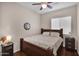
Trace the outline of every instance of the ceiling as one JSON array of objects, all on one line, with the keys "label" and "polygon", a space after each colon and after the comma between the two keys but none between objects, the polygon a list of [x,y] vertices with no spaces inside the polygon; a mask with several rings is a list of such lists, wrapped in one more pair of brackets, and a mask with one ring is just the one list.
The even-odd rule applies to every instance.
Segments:
[{"label": "ceiling", "polygon": [[25,7],[30,9],[40,14],[43,14],[53,11],[64,8],[72,6],[77,4],[77,2],[55,2],[48,4],[50,5],[54,8],[50,9],[48,8],[41,10],[40,9],[41,5],[31,5],[34,3],[39,3],[37,2],[18,2],[20,5],[25,6]]}]

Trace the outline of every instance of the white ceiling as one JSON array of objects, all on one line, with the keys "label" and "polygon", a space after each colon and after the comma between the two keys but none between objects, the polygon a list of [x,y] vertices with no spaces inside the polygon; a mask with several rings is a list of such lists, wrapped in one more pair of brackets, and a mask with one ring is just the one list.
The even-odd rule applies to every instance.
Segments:
[{"label": "white ceiling", "polygon": [[41,5],[32,5],[33,3],[37,3],[35,2],[18,2],[20,5],[25,6],[25,7],[30,9],[40,14],[48,13],[49,12],[60,9],[72,6],[78,4],[77,2],[57,2],[51,3],[48,5],[50,5],[54,8],[50,9],[48,8],[41,10],[40,9]]}]

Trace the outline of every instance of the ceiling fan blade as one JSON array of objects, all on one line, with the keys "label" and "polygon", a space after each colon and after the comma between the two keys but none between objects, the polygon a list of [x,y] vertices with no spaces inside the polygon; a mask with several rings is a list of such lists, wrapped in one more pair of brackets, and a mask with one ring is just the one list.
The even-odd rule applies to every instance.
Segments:
[{"label": "ceiling fan blade", "polygon": [[46,2],[49,3],[54,3],[52,2]]},{"label": "ceiling fan blade", "polygon": [[41,5],[41,3],[33,3],[35,4],[31,4],[34,5]]},{"label": "ceiling fan blade", "polygon": [[42,8],[41,6],[40,10],[44,9]]},{"label": "ceiling fan blade", "polygon": [[48,5],[46,6],[51,9],[52,9],[52,6]]}]

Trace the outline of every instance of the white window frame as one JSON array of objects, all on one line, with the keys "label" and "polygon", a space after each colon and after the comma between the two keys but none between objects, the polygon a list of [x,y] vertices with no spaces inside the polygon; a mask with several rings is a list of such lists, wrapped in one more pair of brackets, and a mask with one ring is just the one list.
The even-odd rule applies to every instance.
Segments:
[{"label": "white window frame", "polygon": [[[51,29],[60,29],[60,28],[63,28],[63,34],[71,34],[71,21],[72,21],[72,17],[71,16],[61,17],[60,18],[53,18],[51,19]],[[67,25],[67,27],[70,27],[68,29],[65,29]],[[64,23],[63,23],[63,19],[64,19]],[[65,22],[65,21],[69,21],[69,22]],[[70,20],[67,19],[68,17]],[[53,23],[53,20],[55,23]],[[65,20],[66,18],[67,20]],[[55,20],[57,20],[56,22]],[[57,23],[56,25],[55,23]],[[53,26],[54,24],[55,26]],[[67,24],[64,24],[67,23]],[[59,24],[58,23],[59,22]],[[68,24],[69,24],[69,25]],[[59,25],[59,26],[58,25]],[[56,27],[55,27],[56,26]],[[54,28],[53,28],[54,27]]]}]

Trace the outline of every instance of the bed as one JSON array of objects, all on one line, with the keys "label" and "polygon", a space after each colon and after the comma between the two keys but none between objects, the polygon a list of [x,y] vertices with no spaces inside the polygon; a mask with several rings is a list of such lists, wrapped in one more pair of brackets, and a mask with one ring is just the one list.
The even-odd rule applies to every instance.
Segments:
[{"label": "bed", "polygon": [[[48,56],[57,55],[58,50],[61,49],[62,45],[63,47],[63,29],[58,29],[60,30],[56,29],[58,30],[45,29],[41,29],[41,34],[37,35],[24,38],[20,38],[20,50],[24,52],[26,55],[33,56]],[[55,32],[59,33],[59,37],[54,37],[45,35],[41,35],[45,32]]]}]

